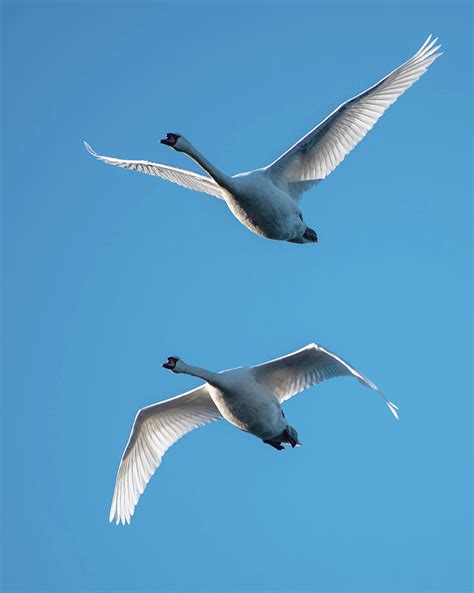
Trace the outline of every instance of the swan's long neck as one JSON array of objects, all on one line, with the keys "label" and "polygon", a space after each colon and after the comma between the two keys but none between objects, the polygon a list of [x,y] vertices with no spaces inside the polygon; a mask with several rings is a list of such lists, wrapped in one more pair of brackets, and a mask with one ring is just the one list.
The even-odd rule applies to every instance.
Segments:
[{"label": "swan's long neck", "polygon": [[229,184],[230,178],[222,172],[216,167],[189,142],[187,142],[188,146],[183,151],[199,165],[203,169],[222,187],[227,188]]},{"label": "swan's long neck", "polygon": [[187,364],[182,361],[181,362],[179,370],[180,373],[188,374],[194,376],[198,377],[211,384],[215,384],[218,374],[211,371]]}]

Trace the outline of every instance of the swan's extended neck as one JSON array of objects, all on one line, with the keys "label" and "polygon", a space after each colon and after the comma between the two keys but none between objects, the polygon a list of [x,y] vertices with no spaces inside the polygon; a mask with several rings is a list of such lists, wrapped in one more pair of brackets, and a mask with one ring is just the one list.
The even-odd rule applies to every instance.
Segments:
[{"label": "swan's extended neck", "polygon": [[216,167],[203,155],[188,141],[188,147],[183,151],[199,165],[203,169],[223,188],[227,188],[229,184],[230,178],[222,172]]},{"label": "swan's extended neck", "polygon": [[199,367],[193,366],[188,364],[181,361],[180,369],[179,372],[190,375],[198,377],[211,384],[214,384],[217,378],[218,374]]}]

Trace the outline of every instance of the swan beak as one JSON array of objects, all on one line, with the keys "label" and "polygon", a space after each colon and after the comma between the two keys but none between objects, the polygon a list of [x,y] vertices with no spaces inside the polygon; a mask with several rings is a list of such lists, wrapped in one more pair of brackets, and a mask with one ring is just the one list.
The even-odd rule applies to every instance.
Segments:
[{"label": "swan beak", "polygon": [[163,368],[171,370],[174,370],[176,366],[178,359],[174,357],[168,357],[167,361],[161,365]]},{"label": "swan beak", "polygon": [[180,135],[172,133],[167,133],[165,138],[161,139],[160,142],[161,143],[171,147],[173,147],[176,143],[180,136]]}]

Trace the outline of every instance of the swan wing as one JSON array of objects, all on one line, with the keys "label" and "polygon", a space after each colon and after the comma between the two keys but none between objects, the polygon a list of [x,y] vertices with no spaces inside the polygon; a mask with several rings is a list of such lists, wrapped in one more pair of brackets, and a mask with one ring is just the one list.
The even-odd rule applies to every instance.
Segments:
[{"label": "swan wing", "polygon": [[332,378],[342,376],[353,376],[363,385],[378,393],[385,401],[393,415],[398,419],[397,406],[388,400],[374,383],[339,357],[318,345],[313,343],[293,353],[257,366],[253,367],[254,374],[257,380],[271,389],[281,403],[311,386]]},{"label": "swan wing", "polygon": [[266,168],[277,183],[298,199],[302,193],[311,187],[310,181],[321,180],[328,176],[354,147],[359,143],[392,103],[419,79],[426,71],[429,66],[442,53],[436,53],[441,45],[436,45],[437,38],[432,40],[430,35],[423,45],[413,57],[389,74],[372,87],[343,103],[325,119],[270,165]]},{"label": "swan wing", "polygon": [[204,176],[194,172],[150,161],[142,160],[132,160],[120,159],[106,156],[98,155],[87,142],[84,142],[85,147],[90,154],[96,158],[108,164],[160,177],[189,189],[215,196],[220,199],[224,199],[222,191],[220,187],[212,178]]},{"label": "swan wing", "polygon": [[203,425],[222,418],[220,413],[214,404],[208,392],[207,385],[205,384],[189,392],[144,408],[137,413],[130,436],[118,469],[109,518],[110,521],[129,523],[139,498],[153,474],[159,466],[167,449],[188,432]]}]

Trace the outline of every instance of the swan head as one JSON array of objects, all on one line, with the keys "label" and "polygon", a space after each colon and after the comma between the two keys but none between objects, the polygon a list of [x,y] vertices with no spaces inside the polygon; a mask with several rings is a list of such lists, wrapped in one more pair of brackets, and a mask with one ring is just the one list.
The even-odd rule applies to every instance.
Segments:
[{"label": "swan head", "polygon": [[172,133],[167,133],[165,138],[161,139],[160,143],[164,144],[173,148],[176,144],[181,136],[180,134]]},{"label": "swan head", "polygon": [[161,365],[162,367],[170,370],[176,373],[182,372],[183,363],[182,362],[180,358],[175,356],[169,356],[166,362]]},{"label": "swan head", "polygon": [[190,144],[183,135],[176,133],[167,133],[165,138],[161,139],[159,143],[169,146],[175,150],[181,152],[185,152],[189,150],[191,146]]}]

